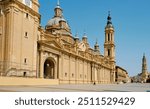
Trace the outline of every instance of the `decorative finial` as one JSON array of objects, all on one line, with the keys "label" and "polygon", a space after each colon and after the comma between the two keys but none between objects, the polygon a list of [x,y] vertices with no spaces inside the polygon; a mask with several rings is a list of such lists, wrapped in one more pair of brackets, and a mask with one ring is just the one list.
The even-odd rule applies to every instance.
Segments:
[{"label": "decorative finial", "polygon": [[143,53],[143,58],[146,58],[145,53]]},{"label": "decorative finial", "polygon": [[96,37],[96,45],[95,43],[94,48],[95,52],[100,53],[100,51],[98,43],[98,39]]},{"label": "decorative finial", "polygon": [[76,30],[75,38],[78,39],[79,39],[78,32]]},{"label": "decorative finial", "polygon": [[84,29],[84,37],[86,35],[86,31]]},{"label": "decorative finial", "polygon": [[110,11],[108,11],[108,19],[107,17],[108,21],[111,21],[111,18]]},{"label": "decorative finial", "polygon": [[98,39],[96,37],[96,44],[94,45],[98,45]]},{"label": "decorative finial", "polygon": [[110,16],[110,11],[108,11],[108,16]]},{"label": "decorative finial", "polygon": [[85,30],[84,31],[83,38],[87,38],[87,36]]},{"label": "decorative finial", "polygon": [[57,2],[57,6],[60,6],[60,1],[58,0]]},{"label": "decorative finial", "polygon": [[111,19],[112,19],[110,13],[110,11],[108,11],[107,23],[107,27],[113,27]]}]

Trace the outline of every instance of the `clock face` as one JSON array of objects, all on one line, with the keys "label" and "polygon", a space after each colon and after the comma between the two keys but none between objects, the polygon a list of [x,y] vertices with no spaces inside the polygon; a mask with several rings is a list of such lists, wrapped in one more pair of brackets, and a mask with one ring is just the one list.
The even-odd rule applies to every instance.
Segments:
[{"label": "clock face", "polygon": [[31,0],[25,0],[25,4],[30,7],[31,7]]}]

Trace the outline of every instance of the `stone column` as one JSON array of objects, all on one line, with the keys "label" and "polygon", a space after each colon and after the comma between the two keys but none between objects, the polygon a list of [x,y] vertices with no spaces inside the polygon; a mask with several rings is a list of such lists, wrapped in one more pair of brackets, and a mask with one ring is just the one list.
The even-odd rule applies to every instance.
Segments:
[{"label": "stone column", "polygon": [[60,55],[56,58],[58,58],[57,61],[58,65],[57,63],[58,67],[57,65],[57,79],[60,79],[61,77],[60,78],[61,74],[60,76],[60,71],[62,71],[60,65],[61,67],[61,55]]},{"label": "stone column", "polygon": [[71,81],[72,72],[71,71],[71,56],[69,56],[69,73],[68,71],[69,76],[68,81],[69,79],[69,85]]},{"label": "stone column", "polygon": [[111,76],[110,74],[111,82],[112,83],[116,82],[115,81],[115,71],[113,70],[111,70]]},{"label": "stone column", "polygon": [[53,64],[55,64],[54,67],[53,71],[54,75],[54,79],[57,79],[57,69],[58,65],[57,64],[57,59],[56,61],[55,59],[56,63]]},{"label": "stone column", "polygon": [[100,82],[100,70],[98,65],[97,74],[97,78],[99,84]]},{"label": "stone column", "polygon": [[55,78],[54,70],[55,69],[51,67],[50,70],[50,76],[53,78]]},{"label": "stone column", "polygon": [[104,83],[104,68],[103,66],[102,75],[102,83]]},{"label": "stone column", "polygon": [[92,75],[91,73],[92,77],[92,82],[95,82],[95,76],[94,65],[92,63]]},{"label": "stone column", "polygon": [[43,60],[44,62],[43,57],[43,51],[40,51],[40,78],[44,78],[44,63]]}]

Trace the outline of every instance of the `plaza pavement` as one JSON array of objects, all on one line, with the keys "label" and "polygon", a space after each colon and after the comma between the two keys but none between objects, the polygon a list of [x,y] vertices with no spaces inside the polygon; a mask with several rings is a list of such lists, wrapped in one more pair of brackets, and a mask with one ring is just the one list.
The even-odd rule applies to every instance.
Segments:
[{"label": "plaza pavement", "polygon": [[150,83],[148,84],[135,83],[131,84],[131,83],[129,84],[99,84],[95,85],[89,84],[73,85],[55,85],[39,86],[0,86],[0,92],[149,92],[150,90]]}]

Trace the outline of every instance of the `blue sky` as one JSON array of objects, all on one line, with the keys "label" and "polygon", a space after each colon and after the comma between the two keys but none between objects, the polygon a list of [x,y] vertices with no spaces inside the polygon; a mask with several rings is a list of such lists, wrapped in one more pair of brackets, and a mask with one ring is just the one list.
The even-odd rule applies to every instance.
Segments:
[{"label": "blue sky", "polygon": [[[150,0],[60,0],[60,4],[63,10],[64,18],[68,21],[72,31],[72,34],[75,35],[77,31],[81,39],[85,30],[88,37],[88,40],[92,48],[94,45],[97,38],[99,43],[100,47],[101,54],[103,54],[104,48],[103,46],[104,42],[104,29],[107,21],[108,11],[111,11],[112,21],[115,28],[115,32],[116,52],[116,63],[120,66],[127,70],[130,76],[136,75],[137,74],[141,72],[141,66],[143,53],[145,53],[147,58],[148,70],[150,73],[150,17]],[[40,4],[41,24],[43,27],[47,24],[48,20],[52,18],[54,14],[54,9],[56,5],[57,1],[58,0],[39,0]]]}]

